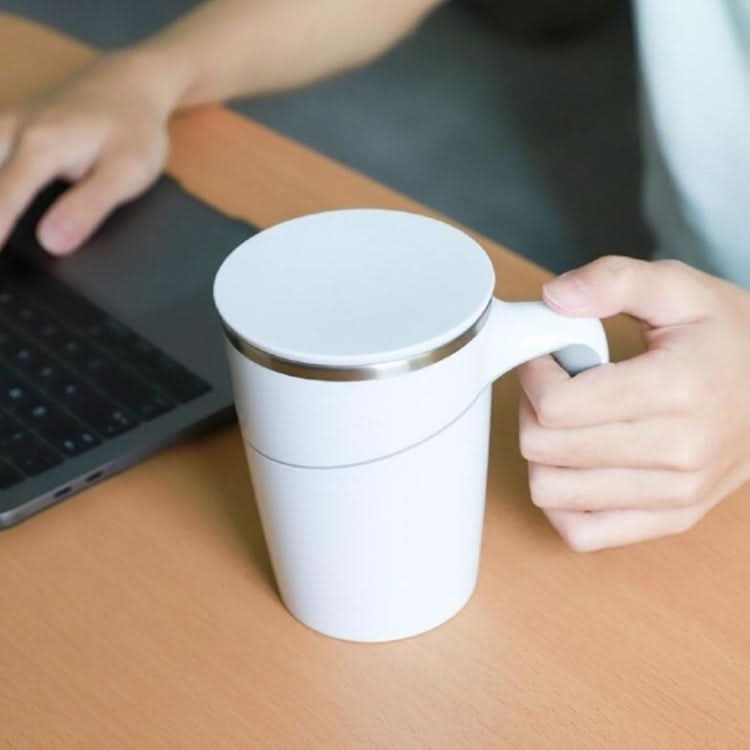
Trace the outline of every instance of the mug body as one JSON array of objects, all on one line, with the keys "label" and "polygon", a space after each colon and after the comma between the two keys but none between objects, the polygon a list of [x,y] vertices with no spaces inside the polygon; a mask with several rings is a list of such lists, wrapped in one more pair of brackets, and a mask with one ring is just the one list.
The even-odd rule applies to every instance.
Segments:
[{"label": "mug body", "polygon": [[385,641],[409,637],[435,627],[455,615],[469,599],[476,584],[481,542],[485,495],[491,392],[488,386],[457,419],[433,436],[405,450],[372,461],[345,466],[320,468],[293,466],[262,455],[249,444],[245,443],[255,494],[279,590],[286,607],[302,623],[329,636],[354,641]]}]

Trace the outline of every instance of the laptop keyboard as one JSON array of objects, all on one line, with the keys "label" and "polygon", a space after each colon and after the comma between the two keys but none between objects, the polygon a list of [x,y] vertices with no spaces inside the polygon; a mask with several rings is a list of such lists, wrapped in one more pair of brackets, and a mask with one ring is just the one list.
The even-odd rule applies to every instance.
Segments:
[{"label": "laptop keyboard", "polygon": [[30,264],[7,252],[0,254],[0,490],[8,488],[126,432],[206,393],[210,385],[127,327]]}]

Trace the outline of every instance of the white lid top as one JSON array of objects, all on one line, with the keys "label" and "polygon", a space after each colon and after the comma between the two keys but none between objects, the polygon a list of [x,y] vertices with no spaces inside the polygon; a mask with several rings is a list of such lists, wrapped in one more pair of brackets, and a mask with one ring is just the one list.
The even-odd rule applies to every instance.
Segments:
[{"label": "white lid top", "polygon": [[287,221],[252,236],[228,256],[217,273],[213,295],[221,318],[238,336],[262,351],[294,362],[333,367],[353,367],[407,358],[449,342],[471,327],[488,304],[494,289],[494,271],[486,254],[472,238],[444,222],[399,211],[359,209],[324,212]]}]

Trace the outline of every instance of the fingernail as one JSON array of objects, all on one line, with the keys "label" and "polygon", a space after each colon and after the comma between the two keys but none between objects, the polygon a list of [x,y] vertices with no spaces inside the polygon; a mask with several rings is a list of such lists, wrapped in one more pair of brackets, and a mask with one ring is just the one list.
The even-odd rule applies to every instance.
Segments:
[{"label": "fingernail", "polygon": [[39,228],[38,239],[45,249],[54,254],[62,254],[70,251],[75,245],[76,238],[73,224],[69,221],[52,219],[43,223]]},{"label": "fingernail", "polygon": [[581,280],[579,275],[573,272],[568,272],[544,284],[543,290],[543,298],[557,307],[570,310],[580,309],[587,306],[591,301],[591,286]]}]

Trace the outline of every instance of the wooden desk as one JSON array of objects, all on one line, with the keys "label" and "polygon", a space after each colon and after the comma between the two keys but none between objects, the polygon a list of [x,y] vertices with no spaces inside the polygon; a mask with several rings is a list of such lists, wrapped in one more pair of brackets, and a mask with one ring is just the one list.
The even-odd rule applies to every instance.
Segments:
[{"label": "wooden desk", "polygon": [[[306,629],[288,615],[277,597],[253,501],[238,431],[234,427],[172,450],[0,535],[0,747],[31,749],[202,748],[360,749],[461,748],[750,748],[750,490],[725,503],[687,536],[587,556],[569,552],[528,500],[525,470],[516,448],[516,383],[511,375],[496,386],[485,538],[479,588],[464,612],[444,626],[419,638],[387,645],[356,645],[328,639]],[[411,201],[222,108],[208,108],[176,120],[170,171],[204,199],[262,226],[311,210],[362,205],[425,210]],[[0,19],[0,105],[20,98],[89,59],[90,52],[69,40],[6,16]],[[536,296],[543,271],[485,241],[499,274],[499,293],[509,298]],[[620,354],[636,347],[633,329],[619,323],[610,329]]]}]

